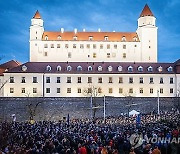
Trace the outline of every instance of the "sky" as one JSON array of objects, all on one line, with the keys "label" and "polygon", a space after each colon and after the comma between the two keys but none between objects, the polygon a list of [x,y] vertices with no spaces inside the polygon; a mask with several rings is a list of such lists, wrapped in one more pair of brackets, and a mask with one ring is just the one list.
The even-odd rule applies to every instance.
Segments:
[{"label": "sky", "polygon": [[38,9],[44,22],[45,31],[60,31],[60,28],[64,28],[67,31],[72,31],[76,28],[81,32],[84,28],[88,31],[97,31],[99,27],[103,31],[113,31],[113,30],[121,32],[135,32],[137,28],[137,20],[146,3],[147,3],[157,20],[158,32],[158,62],[173,62],[180,58],[180,0],[0,0],[0,59],[1,57],[0,63],[14,59],[23,63],[29,61],[29,29],[32,17]]}]

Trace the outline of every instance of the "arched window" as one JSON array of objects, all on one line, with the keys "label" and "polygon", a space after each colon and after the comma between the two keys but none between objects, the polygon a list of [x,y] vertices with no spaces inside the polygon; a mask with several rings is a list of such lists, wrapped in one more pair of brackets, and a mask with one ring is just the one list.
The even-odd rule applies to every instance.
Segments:
[{"label": "arched window", "polygon": [[98,66],[98,71],[102,71],[103,70],[102,66]]},{"label": "arched window", "polygon": [[122,66],[118,66],[118,71],[121,72],[122,72]]},{"label": "arched window", "polygon": [[61,66],[58,65],[57,67],[57,71],[61,71]]},{"label": "arched window", "polygon": [[133,71],[133,67],[131,66],[128,67],[128,72],[132,72]]},{"label": "arched window", "polygon": [[46,68],[47,71],[51,71],[51,66],[49,64]]},{"label": "arched window", "polygon": [[112,66],[108,66],[108,70],[110,73],[113,69],[113,67]]},{"label": "arched window", "polygon": [[139,72],[142,72],[143,71],[143,67],[141,66],[139,66],[138,69]]},{"label": "arched window", "polygon": [[173,67],[171,66],[170,66],[167,68],[168,72],[172,72],[173,71]]},{"label": "arched window", "polygon": [[27,71],[27,66],[25,65],[22,66],[22,71]]},{"label": "arched window", "polygon": [[158,69],[159,72],[162,72],[163,70],[162,66],[159,66]]},{"label": "arched window", "polygon": [[48,36],[46,34],[45,39],[46,40],[48,40]]},{"label": "arched window", "polygon": [[77,69],[77,71],[82,71],[82,66],[78,66]]},{"label": "arched window", "polygon": [[124,35],[122,38],[123,43],[124,42],[126,42],[126,37]]},{"label": "arched window", "polygon": [[133,41],[136,42],[137,42],[137,37],[133,37]]},{"label": "arched window", "polygon": [[71,71],[72,69],[72,67],[71,66],[67,66],[67,71]]},{"label": "arched window", "polygon": [[92,71],[93,69],[93,67],[92,66],[88,66],[88,71]]},{"label": "arched window", "polygon": [[60,35],[56,38],[59,40],[61,40],[61,36]]},{"label": "arched window", "polygon": [[153,67],[151,66],[148,67],[148,72],[152,72],[153,71]]}]

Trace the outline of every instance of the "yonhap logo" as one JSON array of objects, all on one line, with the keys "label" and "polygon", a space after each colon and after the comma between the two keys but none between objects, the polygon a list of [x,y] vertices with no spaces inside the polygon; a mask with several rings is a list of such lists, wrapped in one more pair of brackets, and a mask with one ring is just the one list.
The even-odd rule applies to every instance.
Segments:
[{"label": "yonhap logo", "polygon": [[130,144],[135,148],[136,148],[142,145],[143,143],[143,135],[141,134],[132,134],[130,137]]}]

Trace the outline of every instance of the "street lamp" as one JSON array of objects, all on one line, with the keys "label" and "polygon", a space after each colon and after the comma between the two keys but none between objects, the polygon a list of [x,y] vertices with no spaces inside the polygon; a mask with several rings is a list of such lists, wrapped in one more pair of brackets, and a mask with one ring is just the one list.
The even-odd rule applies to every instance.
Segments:
[{"label": "street lamp", "polygon": [[160,110],[159,97],[159,90],[157,90],[157,99],[158,111],[158,116],[160,114]]}]

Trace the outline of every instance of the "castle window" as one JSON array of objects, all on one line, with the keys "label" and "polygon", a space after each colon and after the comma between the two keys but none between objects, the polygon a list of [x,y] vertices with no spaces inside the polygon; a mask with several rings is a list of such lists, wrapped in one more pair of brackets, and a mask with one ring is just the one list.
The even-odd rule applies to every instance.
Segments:
[{"label": "castle window", "polygon": [[134,37],[133,40],[135,42],[137,42],[137,37]]},{"label": "castle window", "polygon": [[67,88],[67,93],[71,93],[71,88]]},{"label": "castle window", "polygon": [[110,58],[110,53],[107,53],[107,58]]},{"label": "castle window", "polygon": [[56,69],[57,71],[61,71],[61,66],[58,65]]},{"label": "castle window", "polygon": [[37,77],[33,77],[33,83],[37,83]]},{"label": "castle window", "polygon": [[142,95],[143,91],[143,88],[140,88],[139,90],[139,94],[140,92]]},{"label": "castle window", "polygon": [[152,95],[153,91],[153,88],[150,88],[150,92]]},{"label": "castle window", "polygon": [[46,77],[46,83],[50,83],[50,77]]},{"label": "castle window", "polygon": [[123,49],[126,49],[126,45],[123,45]]},{"label": "castle window", "polygon": [[119,83],[123,83],[123,78],[121,77],[119,77]]},{"label": "castle window", "polygon": [[117,49],[117,44],[114,44],[114,49]]},{"label": "castle window", "polygon": [[71,66],[67,66],[67,71],[71,71],[72,69],[72,67]]},{"label": "castle window", "polygon": [[126,41],[126,37],[124,35],[122,38],[123,43],[124,42]]},{"label": "castle window", "polygon": [[50,88],[46,88],[46,93],[50,93]]},{"label": "castle window", "polygon": [[69,45],[67,44],[65,44],[65,48],[69,48]]},{"label": "castle window", "polygon": [[158,71],[161,72],[163,71],[163,69],[161,65],[159,68],[158,66]]},{"label": "castle window", "polygon": [[22,88],[21,91],[21,93],[25,93],[25,88]]},{"label": "castle window", "polygon": [[113,89],[111,88],[109,88],[109,93],[113,93]]},{"label": "castle window", "polygon": [[71,83],[71,77],[67,77],[67,83]]},{"label": "castle window", "polygon": [[154,83],[153,78],[154,77],[150,77],[150,82],[148,83],[153,84]]},{"label": "castle window", "polygon": [[83,49],[84,49],[84,44],[80,44],[80,48]]},{"label": "castle window", "polygon": [[72,56],[71,52],[68,52],[68,58],[71,58]]},{"label": "castle window", "polygon": [[108,36],[105,36],[104,39],[106,41],[108,41]]},{"label": "castle window", "polygon": [[153,71],[153,67],[151,66],[148,67],[148,72],[152,72]]},{"label": "castle window", "polygon": [[57,93],[60,93],[60,88],[57,88]]},{"label": "castle window", "polygon": [[133,71],[133,67],[131,66],[128,67],[128,72],[132,72]]},{"label": "castle window", "polygon": [[174,80],[171,76],[170,80],[170,84],[173,84],[174,82]]},{"label": "castle window", "polygon": [[92,88],[88,88],[88,91],[86,91],[90,94],[92,94]]},{"label": "castle window", "polygon": [[160,79],[160,84],[163,84],[164,83],[163,78],[162,76]]},{"label": "castle window", "polygon": [[45,39],[46,40],[48,40],[48,36],[46,34]]},{"label": "castle window", "polygon": [[92,77],[88,77],[88,83],[92,83]]},{"label": "castle window", "polygon": [[60,44],[57,44],[57,48],[60,48]]},{"label": "castle window", "polygon": [[14,88],[10,88],[10,93],[14,93]]},{"label": "castle window", "polygon": [[93,53],[93,58],[96,58],[96,53]]},{"label": "castle window", "polygon": [[48,53],[46,52],[44,52],[44,56],[48,56]]},{"label": "castle window", "polygon": [[56,38],[59,40],[61,40],[61,36],[60,35]]},{"label": "castle window", "polygon": [[103,44],[100,44],[100,49],[103,49]]},{"label": "castle window", "polygon": [[57,77],[57,81],[55,82],[60,83],[60,77]]},{"label": "castle window", "polygon": [[143,78],[144,77],[140,77],[139,79],[139,83],[143,84],[144,83]]},{"label": "castle window", "polygon": [[96,44],[93,44],[93,49],[96,49]]},{"label": "castle window", "polygon": [[133,83],[133,77],[129,77],[129,83]]},{"label": "castle window", "polygon": [[102,88],[98,88],[98,92],[99,94],[102,93]]},{"label": "castle window", "polygon": [[48,65],[46,68],[47,71],[51,71],[51,66]]},{"label": "castle window", "polygon": [[172,72],[173,71],[173,67],[171,66],[167,68],[168,72]]},{"label": "castle window", "polygon": [[133,93],[133,88],[129,88],[129,93]]},{"label": "castle window", "polygon": [[37,93],[37,88],[33,88],[33,93]]},{"label": "castle window", "polygon": [[87,48],[89,49],[90,48],[90,44],[87,44]]},{"label": "castle window", "polygon": [[142,72],[143,71],[143,67],[141,66],[139,66],[138,69],[139,72]]},{"label": "castle window", "polygon": [[98,83],[102,83],[102,77],[99,77],[98,79]]},{"label": "castle window", "polygon": [[73,44],[73,48],[76,48],[76,44]]},{"label": "castle window", "polygon": [[27,71],[27,66],[25,65],[22,66],[22,71]]},{"label": "castle window", "polygon": [[25,77],[22,77],[21,79],[21,83],[26,83]]},{"label": "castle window", "polygon": [[118,66],[118,71],[121,72],[122,72],[122,66]]},{"label": "castle window", "polygon": [[78,77],[78,79],[77,83],[81,83],[81,77]]},{"label": "castle window", "polygon": [[113,78],[111,77],[109,77],[109,83],[113,83]]},{"label": "castle window", "polygon": [[93,36],[89,36],[89,40],[92,41],[93,40]]},{"label": "castle window", "polygon": [[170,88],[170,93],[173,93],[173,88]]},{"label": "castle window", "polygon": [[110,49],[110,44],[107,44],[107,49]]},{"label": "castle window", "polygon": [[14,77],[10,77],[10,83],[14,83]]},{"label": "castle window", "polygon": [[77,36],[75,36],[74,35],[73,40],[77,40]]},{"label": "castle window", "polygon": [[123,93],[123,88],[119,88],[119,93],[123,94],[121,93]]},{"label": "castle window", "polygon": [[123,53],[123,58],[126,58],[126,53]]},{"label": "castle window", "polygon": [[82,71],[82,66],[78,66],[77,69],[77,71]]},{"label": "castle window", "polygon": [[54,44],[51,44],[51,48],[54,48]]},{"label": "castle window", "polygon": [[113,67],[112,66],[108,66],[108,70],[110,73],[113,69]]},{"label": "castle window", "polygon": [[102,66],[98,66],[98,71],[102,71],[103,70]]},{"label": "castle window", "polygon": [[160,88],[160,92],[162,95],[163,91],[163,88]]},{"label": "castle window", "polygon": [[92,71],[93,70],[92,66],[88,66],[88,71]]},{"label": "castle window", "polygon": [[81,93],[81,88],[78,88],[77,93]]},{"label": "castle window", "polygon": [[44,48],[48,48],[48,44],[44,44]]}]

